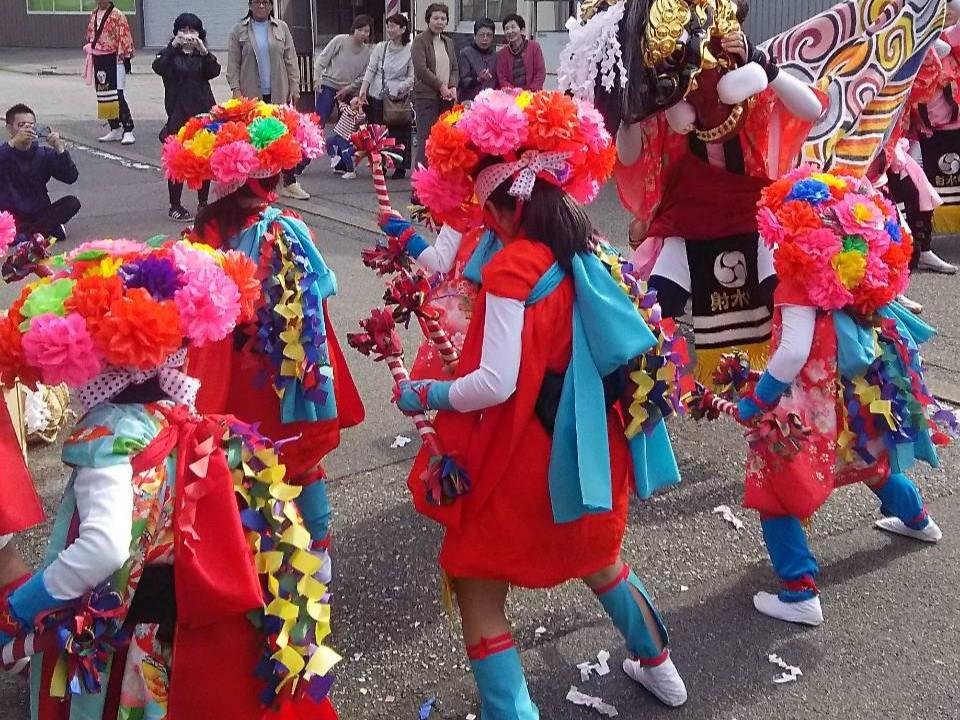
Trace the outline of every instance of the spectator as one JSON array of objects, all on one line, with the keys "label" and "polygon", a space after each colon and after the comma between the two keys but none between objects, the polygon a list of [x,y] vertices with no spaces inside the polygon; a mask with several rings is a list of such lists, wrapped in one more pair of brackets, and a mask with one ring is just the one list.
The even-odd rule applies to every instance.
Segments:
[{"label": "spectator", "polygon": [[426,165],[425,145],[431,129],[441,113],[451,108],[457,99],[457,86],[460,79],[454,41],[443,33],[449,19],[449,7],[442,3],[432,3],[425,9],[425,20],[429,28],[415,37],[411,44],[411,53],[415,72],[414,103],[418,137],[416,165]]},{"label": "spectator", "polygon": [[[79,211],[81,202],[74,196],[66,196],[52,203],[46,186],[52,178],[71,185],[78,179],[78,170],[59,135],[48,128],[37,128],[35,113],[25,104],[16,104],[6,111],[5,120],[10,140],[0,147],[0,211],[8,211],[14,216],[18,233],[32,234],[39,233],[47,237],[53,236],[62,241],[66,234],[65,226]],[[38,139],[42,135],[49,147],[40,147]]]},{"label": "spectator", "polygon": [[524,34],[525,22],[519,14],[509,14],[503,18],[503,32],[508,44],[498,51],[496,66],[498,83],[501,88],[515,87],[535,91],[542,90],[546,77],[544,57],[540,45],[534,40],[526,38]]},{"label": "spectator", "polygon": [[351,140],[352,136],[358,129],[363,116],[358,104],[351,103],[342,98],[339,102],[339,117],[332,134],[327,141],[327,151],[331,158],[331,163],[336,173],[341,175],[343,179],[356,179],[356,168],[355,161],[356,151]]},{"label": "spectator", "polygon": [[89,19],[86,34],[84,78],[88,84],[95,83],[98,106],[98,117],[107,120],[111,131],[99,138],[100,142],[120,142],[125,145],[133,144],[135,140],[133,119],[125,94],[125,79],[131,68],[131,60],[135,52],[132,35],[126,16],[108,0],[97,0],[96,5]]},{"label": "spectator", "polygon": [[[176,134],[191,117],[208,111],[216,102],[209,82],[218,76],[221,70],[218,60],[205,46],[206,32],[199,17],[189,13],[182,13],[174,21],[172,38],[166,47],[157,54],[152,66],[155,73],[162,77],[164,85],[164,102],[168,119],[159,136],[162,144],[169,135]],[[182,205],[183,182],[168,181],[168,188],[170,208],[167,214],[171,219],[182,222],[189,222],[194,218]],[[206,205],[209,192],[209,183],[204,183],[198,194],[198,210]]]},{"label": "spectator", "polygon": [[[297,104],[300,94],[300,74],[297,54],[292,34],[286,23],[273,17],[273,0],[249,0],[249,10],[247,16],[233,27],[228,44],[228,61],[226,78],[234,97],[262,98],[265,102]],[[283,173],[283,186],[280,194],[290,198],[306,200],[310,197],[297,182],[294,172]]]},{"label": "spectator", "polygon": [[328,121],[336,104],[347,95],[356,93],[359,88],[370,59],[371,51],[368,42],[372,29],[373,19],[366,15],[358,15],[353,21],[350,34],[343,34],[335,36],[316,57],[314,74],[317,93],[316,100],[316,112],[323,126]]},{"label": "spectator", "polygon": [[[392,136],[404,146],[402,163],[395,168],[392,178],[397,179],[403,178],[410,163],[412,141],[411,136],[411,125],[412,117],[411,94],[414,82],[414,71],[410,46],[409,22],[405,16],[397,14],[387,18],[385,22],[387,39],[376,46],[372,53],[359,92],[358,101],[361,106],[365,105],[368,122],[375,124],[386,124]],[[405,109],[405,121],[401,122],[385,116],[384,108],[385,98],[396,108]]]},{"label": "spectator", "polygon": [[473,42],[461,49],[459,59],[459,99],[464,102],[473,100],[480,91],[498,87],[496,72],[496,54],[494,45],[495,25],[493,19],[483,18],[474,23]]}]

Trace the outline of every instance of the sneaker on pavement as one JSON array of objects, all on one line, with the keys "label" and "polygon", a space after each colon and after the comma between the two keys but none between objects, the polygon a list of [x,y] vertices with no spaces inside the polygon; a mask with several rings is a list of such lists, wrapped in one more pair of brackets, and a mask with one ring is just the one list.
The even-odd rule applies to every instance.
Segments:
[{"label": "sneaker on pavement", "polygon": [[765,592],[759,592],[752,597],[755,608],[761,613],[770,617],[788,622],[815,626],[819,626],[824,620],[819,596],[798,602],[783,602],[777,595]]},{"label": "sneaker on pavement", "polygon": [[193,220],[193,216],[183,206],[178,206],[174,207],[171,207],[168,212],[168,217],[172,220],[178,222],[190,222]]},{"label": "sneaker on pavement", "polygon": [[945,274],[957,274],[958,268],[942,259],[931,250],[921,252],[918,265],[918,269]]},{"label": "sneaker on pavement", "polygon": [[130,145],[134,144],[136,140],[134,135],[132,131],[123,132],[122,136],[121,145]]},{"label": "sneaker on pavement", "polygon": [[355,179],[357,178],[357,175],[355,171],[350,171],[352,172],[345,172],[341,177],[348,180]]},{"label": "sneaker on pavement", "polygon": [[942,532],[939,527],[933,519],[929,518],[927,523],[922,529],[914,529],[905,524],[901,519],[893,516],[881,518],[874,523],[876,527],[887,532],[900,535],[924,542],[935,543],[942,539]]},{"label": "sneaker on pavement", "polygon": [[914,314],[919,315],[923,312],[923,305],[911,299],[905,295],[898,295],[896,299],[905,309]]},{"label": "sneaker on pavement", "polygon": [[289,198],[301,200],[308,200],[311,196],[300,186],[299,182],[295,181],[289,185],[283,186],[280,192],[282,196]]},{"label": "sneaker on pavement", "polygon": [[660,664],[655,666],[642,665],[639,661],[628,658],[623,661],[623,670],[630,678],[641,685],[665,705],[672,707],[679,707],[687,701],[687,692],[684,682],[678,672],[670,656]]},{"label": "sneaker on pavement", "polygon": [[118,142],[122,140],[124,136],[124,131],[120,128],[115,128],[117,129],[112,129],[104,135],[98,138],[98,142]]}]

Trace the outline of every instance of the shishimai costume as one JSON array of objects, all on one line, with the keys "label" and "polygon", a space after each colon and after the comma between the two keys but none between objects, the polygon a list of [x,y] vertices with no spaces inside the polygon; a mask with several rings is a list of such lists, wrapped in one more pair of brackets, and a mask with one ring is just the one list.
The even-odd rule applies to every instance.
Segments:
[{"label": "shishimai costume", "polygon": [[202,382],[197,407],[204,412],[229,413],[258,426],[263,433],[282,442],[279,452],[290,482],[304,488],[298,500],[317,548],[329,547],[330,512],[322,459],[339,445],[340,431],[363,420],[363,407],[327,312],[327,300],[337,292],[337,279],[320,252],[311,231],[295,212],[271,206],[279,174],[296,166],[303,157],[317,157],[324,151],[321,130],[311,119],[290,108],[256,101],[232,99],[212,108],[210,113],[191,119],[178,134],[167,139],[162,153],[167,178],[196,186],[211,180],[214,201],[199,217],[188,238],[218,249],[238,251],[253,261],[257,272],[245,280],[256,289],[252,320],[240,324],[230,337],[190,352],[190,369]]},{"label": "shishimai costume", "polygon": [[[758,240],[754,211],[761,189],[792,167],[807,134],[825,107],[823,95],[780,70],[768,56],[750,45],[741,31],[736,5],[728,0],[635,0],[627,2],[587,3],[579,24],[571,23],[571,41],[564,53],[560,74],[561,84],[577,94],[597,94],[611,129],[618,127],[618,161],[614,173],[621,201],[635,219],[644,241],[634,256],[634,263],[646,270],[666,315],[679,317],[690,300],[699,367],[709,373],[721,353],[735,346],[762,363],[770,334],[770,298],[775,280],[769,254]],[[742,37],[743,55],[730,54],[720,43],[729,37]],[[610,62],[622,48],[622,59]],[[601,39],[599,50],[589,48]]]},{"label": "shishimai costume", "polygon": [[[638,358],[649,352],[666,360],[669,348],[660,346],[635,300],[624,290],[631,281],[623,261],[602,242],[592,252],[574,254],[569,271],[562,269],[549,245],[522,235],[509,239],[485,263],[455,378],[402,384],[399,405],[406,411],[437,409],[435,427],[443,448],[462,463],[471,485],[467,493],[431,503],[420,478],[431,459],[425,449],[418,454],[408,480],[416,508],[445,527],[439,562],[448,576],[503,582],[522,587],[549,587],[609,567],[619,557],[630,491],[644,494],[678,480],[674,456],[654,402],[637,401],[651,413],[632,417],[627,408],[636,386],[621,384]],[[486,91],[468,109],[456,108],[440,118],[427,141],[429,168],[414,176],[418,195],[439,221],[470,218],[476,228],[489,195],[505,183],[524,208],[536,183],[550,182],[583,202],[592,200],[611,170],[613,149],[601,116],[591,106],[558,93]],[[599,600],[627,641],[629,673],[669,704],[681,704],[687,695],[666,650],[667,634],[638,578],[625,567],[620,577],[598,592]],[[532,720],[540,716],[528,693],[517,649],[509,633],[467,647],[486,717]],[[658,639],[646,628],[641,613],[642,603],[657,617]],[[405,238],[414,255],[425,251],[425,242],[411,232]],[[661,379],[677,368],[667,361]]]},{"label": "shishimai costume", "polygon": [[758,511],[771,561],[784,587],[778,595],[758,592],[753,601],[759,612],[784,620],[817,626],[823,619],[816,580],[818,566],[801,527],[839,486],[863,481],[879,499],[884,517],[875,523],[880,529],[927,542],[936,542],[942,536],[907,473],[918,459],[937,467],[935,445],[948,439],[933,423],[956,424],[951,414],[939,408],[925,384],[919,346],[935,333],[893,301],[908,283],[912,239],[899,223],[895,208],[863,178],[822,174],[803,167],[765,189],[758,216],[762,237],[771,248],[780,281],[775,294],[772,353],[767,369],[739,402],[740,420],[749,421],[770,412],[785,423],[792,412],[811,433],[795,453],[754,437],[747,465],[744,505]]},{"label": "shishimai costume", "polygon": [[0,600],[0,643],[20,654],[35,651],[31,665],[31,716],[39,720],[227,717],[254,720],[274,716],[333,719],[337,717],[325,696],[333,679],[330,670],[339,657],[323,643],[329,632],[329,558],[310,549],[310,535],[294,502],[302,490],[287,483],[273,443],[236,418],[199,415],[192,406],[200,383],[181,370],[188,348],[228,338],[238,323],[251,320],[259,287],[248,282],[257,269],[248,257],[179,241],[153,247],[127,240],[92,242],[36,266],[41,279],[28,283],[0,323],[0,351],[5,385],[17,376],[24,382],[69,383],[85,412],[63,447],[63,462],[72,468],[42,567]]}]

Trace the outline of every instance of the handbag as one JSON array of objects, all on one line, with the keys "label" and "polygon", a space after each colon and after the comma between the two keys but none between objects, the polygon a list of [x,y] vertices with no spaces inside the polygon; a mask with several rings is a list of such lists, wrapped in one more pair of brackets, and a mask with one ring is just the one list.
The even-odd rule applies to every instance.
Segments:
[{"label": "handbag", "polygon": [[408,125],[412,122],[413,109],[408,95],[401,98],[392,98],[389,94],[386,83],[385,70],[385,60],[387,45],[386,40],[383,45],[383,52],[381,56],[381,65],[380,69],[382,84],[383,121],[386,126]]}]

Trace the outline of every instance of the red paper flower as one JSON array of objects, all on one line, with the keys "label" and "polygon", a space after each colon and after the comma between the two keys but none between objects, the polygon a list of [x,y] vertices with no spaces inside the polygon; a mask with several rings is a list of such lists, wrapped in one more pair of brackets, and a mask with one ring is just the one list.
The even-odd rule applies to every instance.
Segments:
[{"label": "red paper flower", "polygon": [[232,142],[242,142],[249,143],[250,140],[246,125],[240,122],[231,121],[223,124],[216,134],[216,147],[221,147]]},{"label": "red paper flower", "polygon": [[109,364],[121,366],[128,366],[146,370],[156,367],[181,346],[183,337],[176,305],[171,301],[156,302],[144,288],[135,288],[110,305],[110,311],[98,324],[94,332],[94,339]]},{"label": "red paper flower", "polygon": [[95,333],[95,328],[109,311],[114,301],[120,299],[123,294],[123,286],[119,277],[115,275],[108,277],[95,276],[83,277],[77,280],[71,295],[65,302],[65,309],[69,312],[75,312],[83,317],[91,333]]},{"label": "red paper flower", "polygon": [[815,230],[822,227],[822,222],[816,210],[806,202],[793,200],[784,203],[776,213],[778,219],[788,234],[799,234],[807,230]]},{"label": "red paper flower", "polygon": [[24,360],[22,346],[22,337],[17,325],[9,315],[0,319],[0,384],[8,388],[13,387],[17,379],[34,390],[40,380],[39,371],[26,365]]},{"label": "red paper flower", "polygon": [[231,250],[225,254],[222,267],[225,273],[237,286],[240,291],[241,322],[247,322],[253,320],[261,300],[262,293],[261,284],[257,277],[257,266],[249,257],[238,251]]},{"label": "red paper flower", "polygon": [[793,180],[781,179],[762,189],[760,204],[769,208],[774,212],[780,208],[785,202],[792,189],[794,182]]},{"label": "red paper flower", "polygon": [[282,136],[258,152],[258,157],[263,168],[273,174],[294,168],[302,160],[302,153],[293,135],[289,133]]},{"label": "red paper flower", "polygon": [[468,147],[468,136],[454,126],[441,121],[434,124],[426,143],[426,153],[429,165],[436,168],[440,173],[446,175],[459,170],[468,173],[475,167],[479,159],[476,153]]},{"label": "red paper flower", "polygon": [[186,122],[178,136],[182,143],[193,138],[199,130],[203,129],[205,122],[204,118],[196,117],[192,117]]},{"label": "red paper flower", "polygon": [[575,140],[578,124],[578,110],[574,100],[560,92],[552,91],[535,93],[525,111],[528,117],[528,143],[537,149],[544,151],[565,150]]}]

